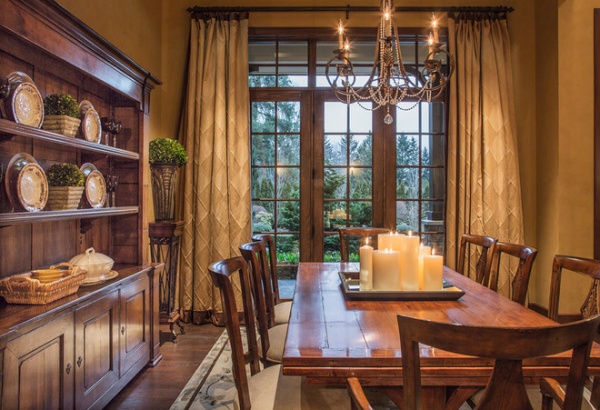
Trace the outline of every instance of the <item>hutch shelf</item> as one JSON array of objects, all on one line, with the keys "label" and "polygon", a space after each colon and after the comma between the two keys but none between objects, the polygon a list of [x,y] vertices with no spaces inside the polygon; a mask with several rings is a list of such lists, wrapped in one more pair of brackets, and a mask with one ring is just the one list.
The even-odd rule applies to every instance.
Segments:
[{"label": "hutch shelf", "polygon": [[157,365],[161,358],[159,346],[159,279],[164,263],[149,263],[148,215],[148,156],[150,93],[161,82],[52,0],[2,0],[0,6],[0,80],[15,72],[22,72],[31,77],[42,97],[55,93],[69,94],[79,101],[90,101],[100,116],[118,119],[124,126],[114,146],[105,144],[105,137],[95,144],[79,136],[70,137],[16,123],[0,115],[0,162],[4,176],[11,159],[18,153],[30,154],[44,170],[57,163],[93,164],[104,176],[116,175],[119,179],[115,205],[92,209],[82,200],[78,209],[63,211],[42,210],[28,213],[12,203],[7,192],[7,177],[0,183],[0,279],[66,261],[90,247],[113,258],[118,277],[105,283],[80,288],[77,293],[45,305],[8,305],[0,297],[0,408],[102,408],[147,365]]}]

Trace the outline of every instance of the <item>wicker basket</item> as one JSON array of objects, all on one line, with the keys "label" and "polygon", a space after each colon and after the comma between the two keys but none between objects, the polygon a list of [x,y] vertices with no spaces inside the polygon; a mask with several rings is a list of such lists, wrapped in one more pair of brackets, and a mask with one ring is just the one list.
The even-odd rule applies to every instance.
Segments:
[{"label": "wicker basket", "polygon": [[14,304],[41,305],[49,303],[77,292],[80,285],[87,276],[87,272],[73,265],[63,263],[56,266],[52,266],[51,269],[59,267],[66,267],[64,277],[53,282],[47,283],[40,283],[38,279],[33,279],[28,275],[18,275],[7,278],[0,281],[0,295],[5,299],[7,303]]},{"label": "wicker basket", "polygon": [[57,133],[62,134],[69,137],[74,137],[78,131],[81,121],[80,119],[72,117],[65,115],[48,115],[47,117],[46,115],[42,124],[42,129],[53,132]]}]

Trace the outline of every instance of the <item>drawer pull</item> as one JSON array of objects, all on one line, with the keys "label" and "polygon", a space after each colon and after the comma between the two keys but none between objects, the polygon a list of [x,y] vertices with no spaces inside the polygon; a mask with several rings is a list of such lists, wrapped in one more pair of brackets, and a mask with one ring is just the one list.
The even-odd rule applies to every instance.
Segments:
[{"label": "drawer pull", "polygon": [[124,325],[121,329],[121,334],[124,335],[125,333],[125,329]]},{"label": "drawer pull", "polygon": [[78,367],[81,367],[82,362],[82,358],[83,357],[79,356],[77,362]]},{"label": "drawer pull", "polygon": [[67,363],[66,370],[67,375],[70,374],[71,368],[70,362],[68,365]]}]

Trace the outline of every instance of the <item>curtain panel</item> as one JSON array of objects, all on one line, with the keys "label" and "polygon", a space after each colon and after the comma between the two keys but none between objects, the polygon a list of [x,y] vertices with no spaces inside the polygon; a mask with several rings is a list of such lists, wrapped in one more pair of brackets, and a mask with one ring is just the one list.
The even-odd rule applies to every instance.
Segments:
[{"label": "curtain panel", "polygon": [[219,291],[213,284],[208,268],[209,264],[239,254],[238,246],[250,240],[251,233],[250,192],[249,98],[248,77],[248,13],[202,13],[192,15],[191,23],[186,96],[180,130],[180,140],[188,152],[190,160],[185,166],[182,181],[184,188],[181,193],[179,215],[185,223],[181,241],[180,272],[178,286],[179,306],[183,311],[183,321],[197,324],[209,322],[222,325],[222,309]]},{"label": "curtain panel", "polygon": [[[506,18],[505,14],[491,13],[464,12],[448,18],[450,48],[456,57],[456,72],[451,80],[449,113],[447,183],[446,236],[447,264],[456,269],[461,236],[465,233],[493,236],[501,241],[520,244],[524,243],[521,191],[518,157],[510,47]],[[510,283],[508,266],[504,266],[500,275],[498,292],[508,296]],[[466,263],[475,263],[476,254],[467,255]]]}]

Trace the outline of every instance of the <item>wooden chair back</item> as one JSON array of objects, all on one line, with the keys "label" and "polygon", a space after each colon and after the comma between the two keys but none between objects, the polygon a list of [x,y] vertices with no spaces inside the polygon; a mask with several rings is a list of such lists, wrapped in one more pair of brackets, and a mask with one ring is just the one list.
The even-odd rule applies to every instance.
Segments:
[{"label": "wooden chair back", "polygon": [[258,234],[251,237],[253,241],[262,241],[265,245],[265,247],[268,253],[269,267],[269,271],[274,302],[274,304],[279,304],[281,300],[279,293],[279,289],[277,269],[277,265],[276,250],[273,238],[270,234]]},{"label": "wooden chair back", "polygon": [[588,276],[593,280],[588,294],[582,302],[580,310],[581,318],[586,318],[598,314],[598,287],[600,283],[600,260],[561,255],[555,255],[553,262],[548,311],[548,316],[553,320],[558,321],[559,317],[559,312],[560,290],[562,278],[562,270],[565,269],[580,275]]},{"label": "wooden chair back", "polygon": [[510,299],[516,302],[525,305],[531,271],[533,264],[538,252],[535,248],[523,245],[502,242],[498,241],[494,246],[492,252],[492,259],[490,273],[490,278],[488,287],[494,291],[498,291],[498,284],[501,267],[501,258],[503,254],[513,257],[518,259],[517,267],[514,272],[514,277],[511,271],[512,280],[509,285],[510,289]]},{"label": "wooden chair back", "polygon": [[[267,256],[265,246],[262,241],[259,241],[242,244],[239,248],[243,257],[247,262],[249,266],[250,280],[252,292],[254,299],[254,308],[260,336],[260,341],[262,352],[268,352],[271,346],[271,341],[269,335],[269,328],[273,327],[275,321],[274,306],[270,279],[268,275],[268,271]],[[274,364],[264,359],[263,363],[267,366]]]},{"label": "wooden chair back", "polygon": [[[246,364],[249,364],[251,375],[257,374],[260,370],[260,359],[259,359],[251,290],[251,283],[246,261],[239,256],[212,263],[208,268],[213,281],[220,290],[226,327],[231,345],[232,365],[232,370],[241,409],[251,409],[250,395],[248,385],[248,379],[246,371]],[[246,331],[247,350],[245,350],[242,341],[241,323],[237,312],[242,310]],[[239,278],[242,296],[242,306],[237,305],[234,290],[236,278]]]},{"label": "wooden chair back", "polygon": [[568,324],[537,328],[483,327],[438,322],[398,315],[398,322],[401,342],[403,381],[403,390],[412,394],[404,394],[405,410],[422,409],[419,343],[459,354],[495,359],[492,373],[478,406],[479,410],[492,409],[532,409],[525,387],[522,371],[522,359],[551,355],[573,349],[571,363],[566,388],[565,409],[579,409],[581,405],[589,354],[600,323],[600,315],[580,321]]},{"label": "wooden chair back", "polygon": [[[562,255],[556,255],[553,261],[552,274],[551,278],[548,311],[549,318],[558,322],[559,318],[560,291],[562,279],[563,269],[573,272],[578,275],[586,276],[592,279],[587,296],[583,299],[579,311],[580,315],[578,319],[590,317],[599,314],[598,301],[598,294],[600,283],[600,260],[578,257]],[[597,409],[600,405],[600,378],[595,377],[592,385],[590,401],[592,405]],[[600,335],[596,335],[596,340],[600,342]]]},{"label": "wooden chair back", "polygon": [[490,260],[491,254],[490,250],[498,240],[488,236],[480,235],[464,234],[461,238],[458,264],[457,268],[458,272],[469,277],[471,254],[475,254],[475,281],[486,286],[489,281],[490,268],[491,266]]},{"label": "wooden chair back", "polygon": [[349,251],[349,244],[352,239],[360,238],[360,245],[364,244],[365,238],[370,238],[370,245],[375,249],[377,249],[377,236],[380,234],[385,234],[390,232],[390,230],[386,228],[368,227],[347,227],[339,229],[340,243],[340,253],[342,262],[348,262],[350,254]]}]

